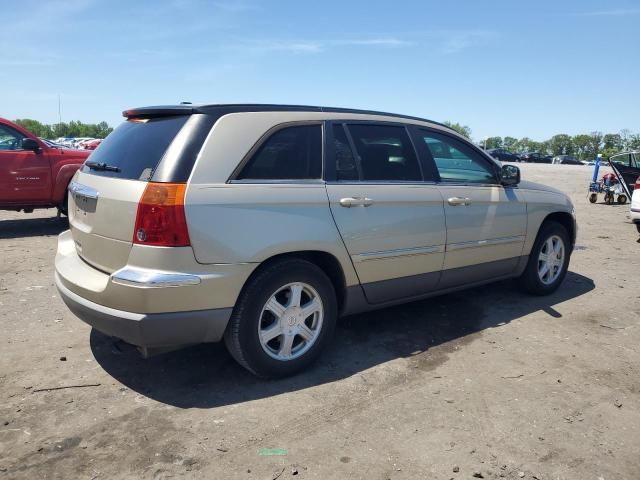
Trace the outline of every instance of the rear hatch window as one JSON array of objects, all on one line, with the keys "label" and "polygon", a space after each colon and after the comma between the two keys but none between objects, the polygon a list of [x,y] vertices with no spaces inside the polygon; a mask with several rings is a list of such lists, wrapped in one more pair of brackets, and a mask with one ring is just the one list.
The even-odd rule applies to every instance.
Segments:
[{"label": "rear hatch window", "polygon": [[157,117],[145,119],[136,118],[129,119],[116,128],[88,158],[87,163],[94,165],[91,169],[86,163],[82,168],[83,172],[95,175],[125,179],[149,181],[168,147],[189,118],[188,115]]}]

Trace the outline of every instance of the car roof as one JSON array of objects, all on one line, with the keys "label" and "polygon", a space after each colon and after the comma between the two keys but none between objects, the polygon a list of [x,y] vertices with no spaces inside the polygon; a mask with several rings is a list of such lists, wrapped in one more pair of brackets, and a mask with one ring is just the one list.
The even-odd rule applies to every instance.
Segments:
[{"label": "car roof", "polygon": [[450,127],[442,123],[419,117],[377,111],[331,107],[299,105],[273,104],[181,104],[177,105],[168,105],[141,107],[123,110],[123,117],[130,118],[152,116],[187,115],[198,113],[205,114],[211,114],[220,116],[232,113],[247,112],[311,112],[340,113],[381,116],[432,123],[453,131]]}]

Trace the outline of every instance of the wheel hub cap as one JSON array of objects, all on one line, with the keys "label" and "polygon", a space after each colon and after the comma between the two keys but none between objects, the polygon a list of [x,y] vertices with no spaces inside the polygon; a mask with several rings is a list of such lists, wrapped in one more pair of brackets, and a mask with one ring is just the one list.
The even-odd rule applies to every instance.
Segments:
[{"label": "wheel hub cap", "polygon": [[565,257],[565,249],[564,242],[561,237],[554,235],[546,240],[541,247],[538,259],[538,274],[539,278],[543,284],[548,285],[554,282],[559,276],[563,269]]},{"label": "wheel hub cap", "polygon": [[291,360],[300,357],[310,349],[317,339],[321,330],[323,318],[323,305],[320,297],[314,288],[304,283],[291,283],[280,288],[273,293],[262,309],[260,320],[258,326],[258,334],[262,348],[272,358],[283,361]]}]

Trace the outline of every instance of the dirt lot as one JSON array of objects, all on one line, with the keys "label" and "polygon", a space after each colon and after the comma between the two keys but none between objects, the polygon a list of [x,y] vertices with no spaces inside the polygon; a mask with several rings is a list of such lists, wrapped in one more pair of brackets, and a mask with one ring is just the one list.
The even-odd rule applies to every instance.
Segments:
[{"label": "dirt lot", "polygon": [[[198,346],[143,361],[134,349],[90,330],[64,307],[53,284],[53,261],[57,234],[66,228],[50,210],[28,215],[0,211],[0,477],[82,479],[150,478],[333,479],[469,479],[474,478],[579,479],[640,479],[640,244],[626,206],[590,205],[584,197],[591,167],[523,165],[523,178],[558,186],[572,196],[577,210],[580,232],[567,279],[555,295],[539,299],[520,294],[511,281],[341,320],[333,347],[311,371],[288,380],[259,381],[234,363],[222,345]],[[41,389],[88,384],[95,386],[54,390]]]}]

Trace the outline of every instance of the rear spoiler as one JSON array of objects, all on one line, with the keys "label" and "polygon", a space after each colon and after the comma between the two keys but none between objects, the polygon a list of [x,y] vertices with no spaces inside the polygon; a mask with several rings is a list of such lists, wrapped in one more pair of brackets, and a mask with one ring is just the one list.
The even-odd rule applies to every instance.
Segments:
[{"label": "rear spoiler", "polygon": [[189,115],[196,113],[196,109],[191,105],[186,104],[184,105],[154,106],[128,109],[122,112],[123,117],[128,118],[143,118],[180,115]]}]

